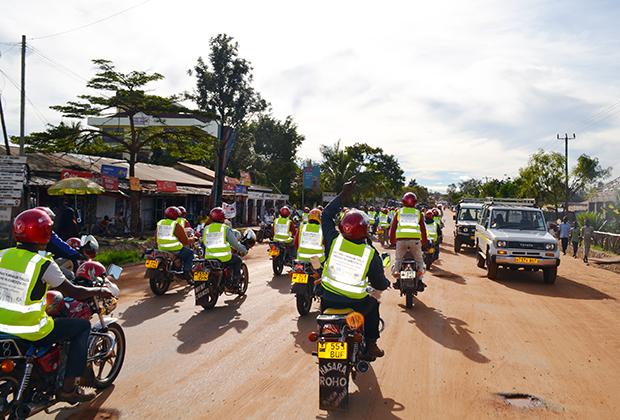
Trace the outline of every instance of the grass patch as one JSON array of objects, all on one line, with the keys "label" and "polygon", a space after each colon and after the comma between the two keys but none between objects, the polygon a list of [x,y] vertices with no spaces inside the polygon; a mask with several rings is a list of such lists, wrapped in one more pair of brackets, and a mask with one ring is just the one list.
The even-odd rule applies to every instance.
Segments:
[{"label": "grass patch", "polygon": [[143,252],[140,250],[110,250],[106,251],[103,251],[97,254],[96,260],[102,264],[107,267],[110,264],[115,264],[121,266],[126,264],[138,262],[143,259]]}]

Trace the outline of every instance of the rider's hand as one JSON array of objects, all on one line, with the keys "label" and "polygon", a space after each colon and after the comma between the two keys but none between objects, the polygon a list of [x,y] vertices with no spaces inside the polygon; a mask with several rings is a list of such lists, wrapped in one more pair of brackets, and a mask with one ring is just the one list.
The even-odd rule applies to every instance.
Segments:
[{"label": "rider's hand", "polygon": [[95,296],[99,298],[111,298],[115,297],[114,294],[111,289],[110,289],[106,287],[102,287],[100,288],[93,288],[95,292]]},{"label": "rider's hand", "polygon": [[355,188],[356,182],[355,176],[353,176],[344,184],[342,190],[341,194],[341,198],[343,202],[347,202],[351,200],[353,192]]}]

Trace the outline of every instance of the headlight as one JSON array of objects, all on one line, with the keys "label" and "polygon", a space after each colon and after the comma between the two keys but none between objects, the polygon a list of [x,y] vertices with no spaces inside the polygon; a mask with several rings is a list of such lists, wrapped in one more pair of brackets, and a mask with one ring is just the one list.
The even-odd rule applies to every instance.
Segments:
[{"label": "headlight", "polygon": [[497,241],[496,244],[497,247],[500,248],[506,247],[507,245],[506,241]]},{"label": "headlight", "polygon": [[548,250],[555,250],[556,246],[556,244],[554,243],[549,243],[545,244],[545,249]]},{"label": "headlight", "polygon": [[461,227],[461,231],[464,232],[469,232],[469,228],[467,227]]}]

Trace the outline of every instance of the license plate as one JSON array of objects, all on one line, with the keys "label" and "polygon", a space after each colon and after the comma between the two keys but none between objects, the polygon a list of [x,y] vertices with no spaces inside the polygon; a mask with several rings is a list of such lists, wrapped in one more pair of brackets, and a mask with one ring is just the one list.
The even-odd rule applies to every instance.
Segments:
[{"label": "license plate", "polygon": [[531,264],[536,264],[540,261],[536,258],[520,257],[515,257],[515,261],[516,263]]},{"label": "license plate", "polygon": [[308,284],[308,274],[298,273],[293,273],[292,276],[292,283]]},{"label": "license plate", "polygon": [[148,268],[157,269],[159,264],[159,261],[154,259],[147,259],[145,263],[145,267]]},{"label": "license plate", "polygon": [[401,271],[400,276],[401,279],[414,279],[415,277],[415,272],[411,271]]},{"label": "license plate", "polygon": [[193,280],[196,281],[207,281],[209,276],[209,272],[198,271],[193,273]]},{"label": "license plate", "polygon": [[278,256],[280,255],[280,251],[277,249],[270,249],[268,253],[270,257],[271,256]]},{"label": "license plate", "polygon": [[434,254],[435,252],[435,248],[429,248],[428,251],[429,254]]},{"label": "license plate", "polygon": [[318,358],[323,359],[347,359],[347,342],[318,342]]}]

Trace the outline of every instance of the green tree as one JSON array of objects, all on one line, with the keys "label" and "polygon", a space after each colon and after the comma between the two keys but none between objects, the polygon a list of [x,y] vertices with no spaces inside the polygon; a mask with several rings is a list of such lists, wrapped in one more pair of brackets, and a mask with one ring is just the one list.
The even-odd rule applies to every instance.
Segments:
[{"label": "green tree", "polygon": [[526,197],[534,198],[539,205],[550,205],[555,209],[556,213],[565,196],[564,179],[564,159],[563,155],[557,152],[546,152],[539,150],[530,157],[527,166],[519,170],[519,175],[522,180],[520,195]]},{"label": "green tree", "polygon": [[451,205],[455,205],[462,199],[463,195],[463,194],[459,189],[459,188],[456,184],[452,183],[448,185],[447,192],[447,200]]},{"label": "green tree", "polygon": [[569,182],[569,196],[571,200],[580,200],[585,199],[587,194],[596,183],[608,177],[611,173],[611,168],[603,168],[600,164],[599,159],[595,157],[591,157],[586,154],[583,154],[578,157],[577,163],[571,172],[571,178]]},{"label": "green tree", "polygon": [[[120,135],[104,132],[98,129],[82,126],[80,122],[68,124],[62,123],[56,126],[50,125],[45,132],[32,133],[27,140],[29,150],[52,152],[105,153],[123,153],[129,156],[129,176],[135,176],[135,166],[140,153],[173,145],[181,150],[197,143],[210,141],[209,136],[197,126],[185,129],[136,125],[135,117],[139,114],[154,116],[164,113],[190,113],[188,109],[178,104],[176,96],[166,97],[148,94],[145,89],[149,83],[163,79],[161,74],[141,71],[119,72],[110,60],[98,59],[93,61],[97,68],[97,74],[85,85],[98,93],[79,95],[79,101],[70,101],[63,105],[50,107],[62,113],[65,118],[82,120],[90,116],[110,115],[129,118],[129,131]],[[134,233],[139,232],[140,192],[130,191],[131,227]]]}]

